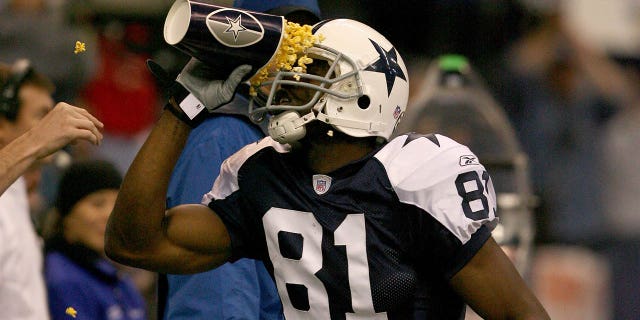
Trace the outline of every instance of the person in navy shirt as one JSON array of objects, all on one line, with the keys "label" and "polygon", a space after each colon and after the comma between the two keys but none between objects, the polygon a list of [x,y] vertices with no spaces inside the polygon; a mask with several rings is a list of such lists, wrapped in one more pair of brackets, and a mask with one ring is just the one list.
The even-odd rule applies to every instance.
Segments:
[{"label": "person in navy shirt", "polygon": [[[268,119],[268,137],[244,147],[224,161],[210,191],[204,195],[201,203],[167,208],[163,201],[169,175],[194,124],[183,112],[192,108],[188,99],[172,99],[128,172],[108,225],[106,254],[125,264],[149,269],[185,273],[201,272],[244,257],[263,260],[276,285],[286,319],[464,319],[465,302],[486,319],[549,319],[548,315],[490,233],[497,223],[495,191],[488,172],[470,149],[441,134],[405,134],[388,141],[405,110],[409,92],[408,72],[398,51],[381,33],[362,23],[348,19],[323,20],[310,28],[314,44],[300,53],[304,67],[273,69],[269,80],[254,84],[257,94],[267,94],[263,104],[258,102],[250,108],[251,119]],[[186,67],[180,84],[210,110],[228,102],[250,67],[239,66],[224,80],[190,81],[193,69]]]}]

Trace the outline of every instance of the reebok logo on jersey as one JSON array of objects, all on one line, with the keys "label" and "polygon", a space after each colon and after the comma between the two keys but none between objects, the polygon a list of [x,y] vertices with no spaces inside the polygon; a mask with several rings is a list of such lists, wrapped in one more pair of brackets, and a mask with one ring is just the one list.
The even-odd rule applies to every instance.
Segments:
[{"label": "reebok logo on jersey", "polygon": [[313,175],[313,188],[315,192],[319,195],[321,195],[327,192],[331,185],[332,178],[326,175],[315,174],[317,175]]},{"label": "reebok logo on jersey", "polygon": [[478,159],[475,157],[477,156],[469,155],[464,155],[460,157],[459,164],[460,166],[477,165],[479,164]]},{"label": "reebok logo on jersey", "polygon": [[207,17],[206,24],[212,35],[223,45],[236,48],[249,46],[258,42],[263,38],[265,31],[263,26],[257,18],[247,12],[233,9],[221,9],[210,13]]}]

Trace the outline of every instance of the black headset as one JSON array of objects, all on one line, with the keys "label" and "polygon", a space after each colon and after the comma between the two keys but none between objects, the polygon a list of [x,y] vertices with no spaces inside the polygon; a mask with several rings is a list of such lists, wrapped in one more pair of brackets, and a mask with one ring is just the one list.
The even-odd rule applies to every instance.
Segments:
[{"label": "black headset", "polygon": [[12,121],[16,120],[20,104],[18,96],[19,90],[25,79],[34,72],[29,60],[25,59],[20,59],[13,64],[10,75],[7,80],[2,86],[0,93],[0,113],[9,120]]}]

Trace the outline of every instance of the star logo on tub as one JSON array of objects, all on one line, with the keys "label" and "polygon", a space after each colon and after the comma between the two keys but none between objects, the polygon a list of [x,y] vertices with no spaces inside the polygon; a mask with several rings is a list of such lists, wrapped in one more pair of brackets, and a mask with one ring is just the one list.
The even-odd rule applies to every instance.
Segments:
[{"label": "star logo on tub", "polygon": [[229,27],[224,31],[225,33],[232,32],[233,32],[234,38],[236,41],[239,33],[246,30],[246,29],[247,28],[242,25],[241,17],[243,16],[239,15],[236,19],[231,19],[228,17],[226,17],[228,24],[229,22]]}]

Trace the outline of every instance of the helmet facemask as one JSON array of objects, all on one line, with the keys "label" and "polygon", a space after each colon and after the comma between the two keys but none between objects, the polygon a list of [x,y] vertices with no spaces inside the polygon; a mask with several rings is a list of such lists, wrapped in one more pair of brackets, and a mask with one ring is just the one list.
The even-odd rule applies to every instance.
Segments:
[{"label": "helmet facemask", "polygon": [[[262,121],[269,113],[269,133],[276,140],[282,143],[291,143],[304,137],[305,132],[304,125],[315,120],[319,120],[318,115],[323,113],[328,95],[334,99],[347,100],[356,99],[362,95],[358,73],[354,62],[342,54],[320,44],[316,44],[308,50],[307,56],[313,59],[313,63],[307,66],[307,72],[303,73],[283,70],[273,73],[271,79],[263,82],[258,89],[256,101],[262,100],[264,107],[255,107],[256,103],[250,104],[250,117],[255,122]],[[340,74],[343,69],[353,70],[345,74]],[[350,85],[342,85],[346,82]]]}]

